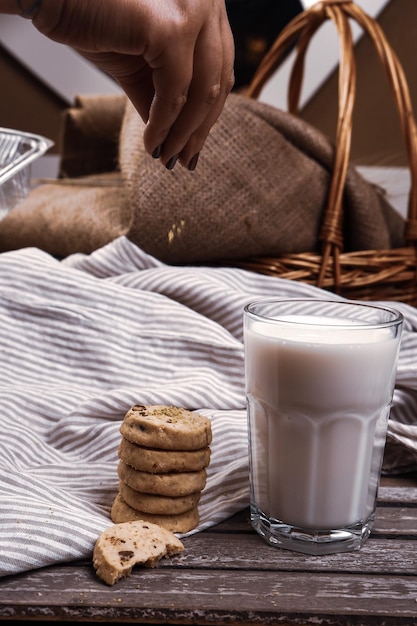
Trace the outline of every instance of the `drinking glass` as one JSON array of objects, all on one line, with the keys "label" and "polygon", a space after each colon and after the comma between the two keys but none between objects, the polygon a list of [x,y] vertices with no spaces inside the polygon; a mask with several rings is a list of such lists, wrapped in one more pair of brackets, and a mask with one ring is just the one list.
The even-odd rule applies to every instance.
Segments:
[{"label": "drinking glass", "polygon": [[332,301],[312,299],[264,299],[247,304],[244,310],[245,371],[248,416],[252,527],[271,545],[316,555],[359,549],[372,530],[390,410],[394,388],[403,319],[401,313],[389,307],[351,301]]}]

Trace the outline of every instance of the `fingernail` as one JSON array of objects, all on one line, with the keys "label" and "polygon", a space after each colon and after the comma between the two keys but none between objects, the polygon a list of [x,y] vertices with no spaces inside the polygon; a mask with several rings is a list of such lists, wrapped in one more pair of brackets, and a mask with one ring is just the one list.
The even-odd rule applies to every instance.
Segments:
[{"label": "fingernail", "polygon": [[172,157],[171,157],[166,164],[166,169],[171,170],[173,169],[178,159],[178,156],[180,155],[176,155]]},{"label": "fingernail", "polygon": [[162,145],[160,145],[156,147],[152,153],[152,157],[155,159],[157,159],[160,157],[162,149]]},{"label": "fingernail", "polygon": [[199,157],[199,153],[196,153],[191,159],[188,165],[188,170],[190,171],[194,171],[196,168],[198,161]]}]

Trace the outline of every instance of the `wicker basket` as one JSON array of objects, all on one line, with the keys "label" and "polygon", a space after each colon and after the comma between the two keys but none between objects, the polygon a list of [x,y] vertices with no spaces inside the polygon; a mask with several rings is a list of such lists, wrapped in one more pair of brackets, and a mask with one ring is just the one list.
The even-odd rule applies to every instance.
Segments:
[{"label": "wicker basket", "polygon": [[[313,284],[352,299],[367,300],[396,300],[417,306],[417,258],[416,253],[417,231],[417,141],[416,128],[406,79],[397,57],[389,45],[378,23],[365,13],[351,0],[322,0],[293,19],[280,35],[260,65],[247,92],[250,97],[257,98],[265,84],[281,62],[291,46],[296,42],[296,56],[289,83],[288,109],[292,114],[297,114],[302,82],[305,56],[310,40],[322,23],[329,19],[335,23],[340,41],[339,96],[335,157],[328,198],[320,233],[322,245],[321,254],[311,252],[283,255],[277,258],[256,258],[245,260],[241,266],[259,272]],[[342,228],[343,214],[343,193],[350,154],[353,106],[355,97],[356,75],[352,34],[349,19],[355,20],[371,38],[388,77],[400,118],[411,176],[411,181],[405,235],[406,247],[387,250],[344,252]]]}]

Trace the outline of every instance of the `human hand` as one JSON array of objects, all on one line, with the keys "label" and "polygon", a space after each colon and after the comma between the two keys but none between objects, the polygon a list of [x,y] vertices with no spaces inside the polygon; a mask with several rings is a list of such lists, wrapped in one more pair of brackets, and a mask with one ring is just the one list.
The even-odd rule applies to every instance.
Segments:
[{"label": "human hand", "polygon": [[223,0],[114,0],[107,2],[100,0],[43,0],[33,22],[37,29],[50,38],[73,47],[98,67],[115,78],[132,102],[146,124],[144,142],[146,150],[170,169],[174,166],[177,159],[186,167],[193,169],[210,130],[220,114],[233,84],[234,44]]}]

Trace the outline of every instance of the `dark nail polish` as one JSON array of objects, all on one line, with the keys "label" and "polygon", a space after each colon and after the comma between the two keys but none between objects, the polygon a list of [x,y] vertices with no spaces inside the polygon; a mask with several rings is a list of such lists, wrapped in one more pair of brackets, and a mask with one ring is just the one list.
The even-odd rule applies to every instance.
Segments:
[{"label": "dark nail polish", "polygon": [[162,149],[162,145],[160,145],[156,147],[152,153],[152,157],[155,159],[157,159],[160,157]]},{"label": "dark nail polish", "polygon": [[180,155],[176,155],[172,157],[171,157],[166,164],[166,169],[171,170],[173,169],[178,159],[178,156]]},{"label": "dark nail polish", "polygon": [[190,171],[194,171],[196,168],[199,157],[199,153],[196,153],[191,159],[188,165],[188,170]]}]

